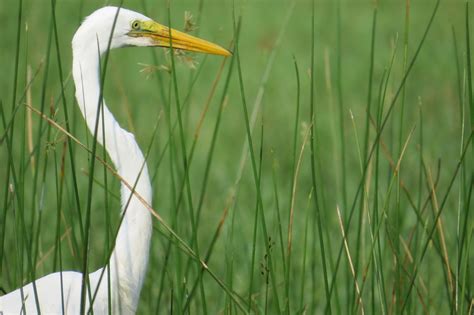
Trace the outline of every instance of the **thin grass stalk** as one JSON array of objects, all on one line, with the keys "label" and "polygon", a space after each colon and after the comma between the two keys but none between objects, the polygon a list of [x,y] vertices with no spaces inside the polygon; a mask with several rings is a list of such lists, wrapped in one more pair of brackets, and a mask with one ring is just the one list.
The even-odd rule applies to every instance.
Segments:
[{"label": "thin grass stalk", "polygon": [[[418,190],[419,196],[416,207],[417,211],[417,219],[419,219],[419,222],[423,222],[422,226],[426,231],[426,226],[424,225],[424,221],[421,220],[421,216],[420,211],[422,204],[423,182],[423,171],[424,163],[423,159],[424,143],[424,113],[422,103],[419,106],[419,159],[418,164],[419,170],[418,179],[419,185]],[[422,235],[417,226],[416,231],[415,238],[415,246],[414,253],[417,257],[419,254],[420,247]]]},{"label": "thin grass stalk", "polygon": [[[86,126],[86,122],[83,118],[78,107],[73,106],[73,110],[71,111],[70,120],[71,120],[70,131],[77,135],[78,125],[79,127],[82,121],[86,131],[86,140],[89,136],[89,132]],[[71,250],[73,257],[77,256],[81,252],[79,249],[79,243],[77,239],[77,232],[72,232],[68,238],[69,244],[73,243],[72,244],[71,248],[74,247],[74,252]],[[76,16],[77,20],[75,26],[79,28],[84,18],[84,0],[79,0],[78,3],[77,14]],[[76,97],[75,88],[70,90],[69,95],[69,104],[76,104]],[[65,86],[66,88],[72,81],[72,68],[66,79]],[[74,221],[73,206],[69,206],[72,220]],[[80,269],[80,265],[77,263],[79,260],[74,260],[75,265],[74,269]],[[77,231],[77,225],[70,223],[69,227],[75,229],[72,231]],[[70,153],[72,152],[73,156],[75,156],[75,147],[72,147]],[[64,224],[67,224],[63,213],[63,218]],[[82,217],[80,217],[80,222],[82,222]],[[71,145],[71,142],[66,145]],[[84,241],[82,237],[81,242]],[[75,185],[74,181],[72,185]],[[78,190],[75,187],[74,190]],[[77,200],[78,198],[77,194],[76,196]],[[76,212],[79,214],[81,212]]]},{"label": "thin grass stalk", "polygon": [[[23,239],[20,232],[18,227],[21,225],[17,216],[17,212],[15,204],[15,199],[13,195],[15,193],[12,187],[9,184],[10,190],[11,195],[12,193],[11,200],[11,207],[13,212],[14,220],[14,230],[16,242],[15,241],[16,249],[15,254],[19,265],[17,269],[17,274],[20,273],[20,284],[23,279],[24,260],[22,256],[22,253],[24,249],[22,243],[23,245]],[[24,293],[22,287],[20,290],[22,301],[24,301]],[[22,303],[22,310],[24,307],[24,303]]]},{"label": "thin grass stalk", "polygon": [[[23,109],[23,114],[21,119],[20,134],[15,142],[19,144],[20,150],[20,155],[18,171],[19,175],[19,182],[20,186],[15,189],[20,192],[20,197],[23,201],[23,209],[27,208],[25,196],[25,175],[27,170],[27,166],[25,162],[27,147],[27,111]],[[29,46],[28,25],[29,24],[25,23],[24,48],[23,47],[24,54],[23,58],[26,66],[22,76],[25,83],[24,94],[22,98],[28,98],[29,82],[28,75],[29,77],[29,68],[28,64],[29,52]],[[35,228],[35,222],[33,219],[26,223],[29,225],[29,229],[34,230]],[[34,240],[32,235],[30,250],[33,254],[33,242]],[[33,260],[32,267],[36,263]],[[34,256],[32,259],[34,260]]]},{"label": "thin grass stalk", "polygon": [[[347,286],[348,296],[351,296],[351,303],[348,303],[347,308],[349,314],[351,305],[353,310],[355,308],[362,304],[362,300],[357,280],[359,267],[359,256],[365,257],[365,241],[363,245],[362,234],[366,225],[364,221],[365,214],[369,215],[368,212],[368,203],[370,190],[369,184],[371,180],[372,164],[370,164],[368,173],[365,185],[366,185],[362,193],[360,206],[358,227],[357,231],[356,242],[355,268],[353,260],[349,252],[348,244],[345,244],[345,250],[349,265],[350,279],[346,279],[347,283],[355,282],[355,285]],[[361,172],[362,175],[363,171],[363,163],[360,144],[356,124],[352,110],[350,110],[351,121],[352,121],[354,131],[355,145],[358,155]],[[366,119],[369,120],[370,113],[367,109],[366,114]],[[343,236],[343,241],[347,242],[347,237]],[[363,308],[361,312],[364,312]],[[338,206],[337,209],[339,211]]]},{"label": "thin grass stalk", "polygon": [[[27,119],[27,132],[28,156],[30,156],[30,161],[31,165],[32,175],[34,175],[34,169],[35,171],[36,164],[33,153],[34,146],[33,145],[33,126],[32,115],[31,111],[27,110],[26,109]],[[27,80],[28,84],[26,90],[27,95],[26,96],[26,101],[29,105],[33,103],[31,94],[31,87],[30,83],[32,82],[31,67],[29,64],[27,67]]]},{"label": "thin grass stalk", "polygon": [[[375,227],[379,225],[379,195],[380,161],[380,144],[377,142],[375,157],[375,172],[374,197],[372,219],[373,220],[371,234],[374,239],[372,241],[376,243],[376,247],[371,252],[372,260],[369,260],[369,264],[373,259],[375,274],[372,278],[372,312],[376,312],[375,299],[376,294],[375,289],[377,284],[382,314],[386,314],[388,309],[385,288],[385,284],[382,266],[382,253],[379,230]],[[388,68],[383,74],[380,83],[378,95],[378,101],[376,105],[376,133],[379,132],[383,115],[383,109],[388,85],[392,68],[395,60],[396,50],[396,44]],[[375,56],[375,44],[378,6],[377,2],[373,12],[372,31],[370,66],[369,82],[368,105],[367,112],[370,116],[372,100],[372,93],[373,71]],[[368,152],[369,138],[370,131],[366,125],[364,148],[364,161],[366,161]],[[369,116],[367,116],[366,124],[370,121]]]},{"label": "thin grass stalk", "polygon": [[307,200],[305,224],[304,231],[303,252],[303,256],[302,260],[303,262],[301,278],[300,282],[299,307],[298,312],[304,313],[303,312],[308,307],[304,305],[305,290],[306,278],[306,271],[307,251],[308,239],[308,235],[310,216],[310,211],[309,211],[311,203],[312,195],[312,191],[309,192]]},{"label": "thin grass stalk", "polygon": [[[15,196],[18,203],[17,208],[20,213],[20,217],[23,233],[23,237],[18,239],[22,242],[26,239],[27,257],[27,266],[28,270],[27,273],[33,282],[33,290],[37,309],[39,311],[38,298],[35,281],[35,272],[33,267],[32,269],[31,252],[31,243],[26,234],[26,230],[23,205],[19,196],[18,190],[21,189],[15,174],[14,161],[12,157],[13,151],[12,142],[14,138],[14,121],[12,118],[9,137],[5,121],[5,114],[3,108],[3,104],[1,104],[2,108],[2,120],[4,125],[7,148],[9,156],[7,164],[7,182],[8,182],[11,174],[14,184],[12,192]],[[15,55],[13,79],[13,91],[11,107],[11,114],[13,118],[17,101],[17,94],[19,71],[21,36],[21,30],[23,14],[23,1],[21,0],[19,2],[17,19],[16,40]],[[8,188],[10,184],[6,186],[5,200],[7,200]],[[23,256],[20,251],[19,255],[23,263]],[[23,290],[21,290],[21,294],[23,297]],[[21,274],[24,272],[21,269]]]},{"label": "thin grass stalk", "polygon": [[[249,303],[248,308],[248,312],[250,312],[252,304],[252,295],[254,282],[255,266],[256,255],[257,245],[257,240],[258,224],[259,212],[263,210],[258,202],[258,198],[256,198],[255,203],[255,207],[253,223],[252,242],[252,255],[250,267],[250,277],[248,293],[248,299]],[[268,262],[271,248],[269,244],[269,247],[266,247],[264,257],[264,263],[261,263],[261,275],[266,279],[264,284],[265,288],[264,301],[264,313],[268,315],[268,275],[269,271],[268,266]],[[259,156],[258,173],[257,181],[256,185],[261,188],[262,171],[263,149],[263,118],[262,116],[261,127],[261,132]],[[239,18],[239,22],[241,21]]]},{"label": "thin grass stalk", "polygon": [[[472,221],[468,221],[471,212],[471,205],[473,193],[474,183],[474,176],[471,176],[470,184],[466,202],[465,211],[466,212],[465,217],[463,230],[461,244],[464,244],[462,248],[463,252],[466,251],[462,257],[460,269],[460,274],[462,277],[463,281],[460,288],[461,294],[460,293],[461,300],[459,309],[459,313],[461,313],[466,309],[469,308],[469,303],[473,303],[469,299],[469,295],[467,292],[471,291],[469,280],[469,261],[471,246],[472,238],[466,238],[468,231],[474,231],[474,225]],[[468,229],[468,222],[470,222],[470,226]],[[465,301],[466,303],[466,308],[464,306]]]},{"label": "thin grass stalk", "polygon": [[[460,229],[461,224],[461,212],[463,209],[463,205],[465,201],[466,193],[464,185],[466,182],[466,166],[463,165],[459,182],[458,211],[457,215],[456,238],[457,239],[456,246],[456,264],[455,275],[456,283],[454,300],[455,312],[459,313],[459,289],[463,286],[460,282],[460,265],[462,258],[461,254],[462,248]],[[456,73],[460,119],[461,124],[460,137],[460,155],[462,152],[462,147],[464,146],[465,124],[465,110],[463,92],[462,74],[459,59],[458,45],[454,25],[451,27],[452,32],[453,46],[453,55],[456,67]]]},{"label": "thin grass stalk", "polygon": [[360,305],[362,314],[365,314],[362,297],[361,295],[361,291],[358,284],[355,271],[350,252],[344,227],[342,220],[342,217],[340,212],[339,207],[336,207],[338,218],[339,223],[346,253],[349,264],[350,269],[353,277],[354,284],[355,290],[356,288],[358,304]]},{"label": "thin grass stalk", "polygon": [[[468,102],[470,109],[471,129],[469,130],[474,130],[474,103],[473,84],[472,71],[471,60],[470,37],[469,13],[469,1],[466,0],[465,5],[465,24],[466,44],[467,74],[468,98],[469,102]],[[471,147],[473,159],[474,157],[474,139],[472,139],[473,143]]]},{"label": "thin grass stalk", "polygon": [[[403,225],[401,211],[401,175],[402,169],[401,167],[396,175],[398,179],[398,183],[396,191],[396,205],[394,210],[395,232],[396,237],[394,238],[395,242],[394,246],[396,253],[396,257],[401,257],[401,245],[399,235],[401,235],[400,229]],[[409,44],[409,34],[410,30],[409,26],[410,22],[410,0],[405,0],[405,12],[404,35],[403,73],[406,69],[408,60]],[[401,154],[403,143],[403,129],[405,117],[406,86],[406,85],[405,84],[402,90],[400,109],[400,113],[398,129],[399,132],[398,137],[398,155]],[[398,261],[396,262],[395,289],[395,296],[400,297],[403,290],[402,267],[402,263]],[[394,311],[397,312],[398,308],[398,302],[394,306]]]},{"label": "thin grass stalk", "polygon": [[[31,118],[31,112],[19,104],[25,101],[31,103],[31,86],[41,67],[41,64],[38,68],[33,79],[31,76],[31,68],[28,64],[28,50],[29,52],[28,43],[28,23],[25,28],[26,34],[25,54],[26,74],[25,80],[26,84],[23,95],[20,98],[18,102],[17,108],[24,108],[23,123],[20,129],[21,131],[20,157],[19,166],[19,182],[21,186],[16,188],[16,189],[20,195],[20,199],[23,200],[23,208],[26,209],[26,198],[25,183],[30,181],[26,179],[27,168],[32,166],[34,156],[31,153],[33,149],[32,136],[29,128],[32,127]],[[35,250],[34,247],[38,240],[34,238],[36,228],[40,228],[37,226],[36,213],[32,211],[30,217],[28,224],[29,224],[29,228],[32,232],[31,242],[28,246],[28,251],[33,254]],[[36,265],[35,256],[32,254],[32,266]],[[12,123],[15,119],[13,115]],[[27,150],[28,146],[28,154],[26,154]],[[20,141],[14,141],[17,143]]]},{"label": "thin grass stalk", "polygon": [[[466,297],[466,283],[469,278],[469,275],[463,275],[463,267],[468,265],[465,263],[469,260],[469,245],[463,245],[470,243],[469,237],[466,240],[467,226],[469,221],[470,211],[470,206],[473,185],[472,185],[474,176],[471,173],[471,183],[470,188],[467,188],[469,184],[468,175],[467,176],[468,168],[467,163],[463,163],[461,171],[460,182],[458,221],[457,236],[458,234],[458,251],[457,256],[458,260],[456,265],[456,277],[458,284],[456,287],[456,310],[459,314],[465,309],[464,304],[465,301],[470,301]],[[462,124],[460,147],[460,157],[462,154],[462,149],[465,144],[465,129],[466,117],[465,119],[466,101],[465,93],[466,87],[466,76],[464,72],[462,87],[460,87],[460,117]],[[464,223],[462,229],[460,226],[461,222],[461,211],[464,211]],[[462,283],[459,283],[459,279],[463,279]],[[462,294],[458,294],[460,290]]]},{"label": "thin grass stalk", "polygon": [[[58,68],[58,72],[61,89],[61,94],[60,94],[62,102],[65,120],[65,126],[67,131],[70,132],[70,123],[65,95],[65,88],[64,84],[62,67],[57,27],[55,10],[56,0],[51,0],[51,28],[52,34],[50,35],[54,37]],[[79,193],[76,173],[75,169],[75,165],[74,156],[72,149],[72,144],[68,136],[68,144],[69,154],[71,166],[71,172],[73,184],[75,199],[75,205],[77,209],[80,229],[81,242],[84,242],[84,226],[82,221],[81,206],[79,197]],[[43,97],[46,92],[46,82],[44,82],[43,91]],[[48,49],[48,62],[49,60],[49,48]],[[44,107],[42,102],[42,113]],[[45,79],[47,78],[45,74]]]},{"label": "thin grass stalk", "polygon": [[[34,176],[35,161],[33,153],[34,145],[33,147],[32,122],[32,113],[26,107],[24,112],[25,116],[25,119],[23,131],[23,140],[21,156],[22,158],[21,164],[23,169],[22,173],[23,190],[23,194],[22,198],[25,199],[26,195],[24,184],[26,179],[26,174],[28,167],[31,167],[32,177]],[[25,61],[26,67],[26,85],[25,89],[26,97],[26,103],[32,103],[31,90],[32,76],[31,71],[32,71],[28,61],[29,56],[28,53],[28,23],[25,27],[26,37]],[[40,230],[39,220],[35,222],[35,217],[33,213],[30,220],[31,231]],[[35,247],[38,243],[38,239],[33,237],[32,238],[32,253],[35,253]],[[33,265],[36,265],[36,260],[37,256],[33,254]],[[32,208],[30,204],[28,208]],[[24,159],[28,157],[26,161]],[[38,224],[34,223],[38,222]]]},{"label": "thin grass stalk", "polygon": [[[381,129],[385,102],[390,79],[396,55],[398,39],[398,35],[397,37],[390,62],[385,81],[381,83],[381,88],[383,85],[383,91],[381,95],[380,100],[377,106],[376,119],[376,133],[380,133]],[[388,313],[389,311],[387,297],[385,278],[383,270],[379,270],[378,275],[378,283],[381,300],[381,305],[383,313]],[[378,228],[374,234],[376,235],[377,250],[377,254],[378,265],[382,267],[383,265],[383,260],[382,256],[383,254],[380,239],[380,231]],[[374,209],[374,219],[377,224],[381,223],[383,218],[384,208],[382,208],[382,212],[379,216],[378,202]],[[376,164],[377,172],[380,172],[380,143],[377,143],[376,152],[377,150]],[[379,173],[376,174],[375,196],[378,200],[378,189],[380,184],[379,177]],[[396,166],[394,164],[393,168],[395,173]]]},{"label": "thin grass stalk", "polygon": [[341,0],[338,0],[336,7],[337,22],[336,33],[337,46],[336,51],[336,70],[337,76],[336,83],[337,99],[339,114],[339,133],[340,137],[339,140],[340,144],[341,164],[340,166],[342,171],[341,170],[342,180],[341,182],[342,186],[342,192],[343,208],[347,209],[348,204],[347,199],[347,184],[346,177],[347,179],[346,158],[345,133],[345,127],[344,118],[345,114],[342,83],[343,79],[342,64],[342,30],[341,7]]},{"label": "thin grass stalk", "polygon": [[315,1],[313,0],[311,10],[311,37],[310,86],[310,119],[311,123],[309,127],[310,131],[310,157],[311,171],[312,189],[314,193],[314,211],[316,219],[318,238],[319,236],[320,254],[320,258],[322,262],[323,270],[323,277],[326,301],[326,311],[330,314],[332,313],[331,308],[330,296],[328,282],[328,273],[326,263],[326,257],[322,225],[323,220],[319,206],[318,194],[317,190],[318,188],[316,178],[315,160],[316,158],[315,151],[316,124],[315,117],[315,65]]},{"label": "thin grass stalk", "polygon": [[[269,249],[269,241],[263,205],[262,197],[258,175],[251,131],[247,106],[243,81],[239,50],[239,41],[236,39],[235,48],[235,55],[237,60],[237,64],[239,83],[241,97],[246,129],[247,138],[252,166],[252,172],[257,196],[257,200],[259,204],[258,211],[260,218],[264,240],[265,247]],[[271,256],[269,256],[269,264],[270,274],[273,290],[272,290],[277,310],[280,311],[280,306],[274,269]],[[234,34],[237,30],[237,26],[235,18],[235,10],[234,12]]]},{"label": "thin grass stalk", "polygon": [[369,124],[370,121],[369,116],[372,109],[373,79],[374,73],[375,51],[375,46],[376,38],[378,5],[376,2],[373,11],[372,22],[371,35],[370,50],[369,65],[369,69],[367,97],[367,103],[366,112],[367,114],[365,122],[366,122],[364,134],[364,143],[363,158],[364,162],[367,161],[368,150],[369,144],[370,131]]},{"label": "thin grass stalk", "polygon": [[[279,195],[278,186],[278,181],[276,171],[277,173],[277,162],[274,156],[272,159],[272,175],[273,191],[275,206],[275,212],[277,224],[278,236],[278,241],[280,249],[281,261],[282,266],[283,270],[283,274],[286,275],[287,273],[287,269],[285,257],[286,257],[285,252],[285,247],[283,243],[283,225],[281,217],[281,211]],[[289,284],[285,279],[285,299],[289,299]],[[288,306],[284,307],[283,312],[288,312]],[[270,152],[273,153],[273,150]]]},{"label": "thin grass stalk", "polygon": [[[17,100],[17,90],[18,86],[19,66],[20,52],[21,40],[21,31],[23,12],[23,1],[21,0],[18,3],[17,27],[16,32],[16,38],[15,57],[14,66],[13,81],[13,85],[12,89],[13,89],[12,97],[11,110],[11,114],[15,113],[14,112]],[[12,120],[10,138],[13,138],[14,130],[14,123]]]},{"label": "thin grass stalk", "polygon": [[252,247],[250,267],[249,275],[250,279],[249,281],[248,296],[248,303],[249,303],[247,312],[250,312],[252,304],[252,295],[254,283],[255,263],[256,258],[257,242],[258,217],[258,213],[262,210],[259,207],[258,201],[255,201],[255,208],[253,221],[252,240]]},{"label": "thin grass stalk", "polygon": [[[306,131],[298,158],[296,162],[292,183],[293,183],[291,200],[292,202],[290,208],[290,214],[288,230],[287,256],[287,270],[291,269],[292,244],[293,222],[294,212],[297,187],[297,182],[300,171],[301,166],[304,152],[306,145],[309,139],[309,136],[312,130],[310,126]],[[289,287],[291,279],[289,273],[288,273],[286,281]],[[288,302],[288,307],[290,307],[289,300]]]},{"label": "thin grass stalk", "polygon": [[[375,174],[374,197],[372,233],[372,237],[375,237],[376,248],[371,250],[374,261],[374,268],[376,268],[377,285],[380,298],[381,309],[383,314],[388,313],[388,307],[385,280],[382,268],[383,264],[382,255],[382,251],[380,239],[380,230],[375,228],[383,217],[379,215],[379,204],[378,200],[379,196],[380,174],[380,143],[377,143],[375,155]],[[386,99],[387,91],[396,55],[398,39],[397,37],[389,65],[382,78],[380,84],[378,100],[375,115],[375,131],[376,133],[380,132],[380,128],[382,121],[385,101]],[[372,300],[373,310],[375,313],[375,294],[373,286],[372,288]],[[395,173],[396,167],[394,164],[393,169]],[[363,283],[362,292],[364,285]],[[375,281],[375,276],[373,278]]]},{"label": "thin grass stalk", "polygon": [[[64,142],[62,153],[60,160],[59,173],[58,170],[58,163],[56,154],[54,155],[55,165],[55,173],[56,181],[55,179],[56,189],[56,204],[57,208],[56,215],[55,243],[54,260],[54,265],[56,266],[56,263],[59,259],[59,270],[63,270],[62,258],[61,241],[61,235],[60,231],[61,227],[61,221],[62,197],[64,178],[64,160],[66,153],[66,148],[67,142],[65,139]],[[63,279],[62,272],[60,272],[61,301],[61,310],[64,315],[65,312],[65,303],[63,287]],[[53,269],[56,270],[56,267]]]},{"label": "thin grass stalk", "polygon": [[[367,103],[365,121],[363,156],[363,164],[367,161],[370,135],[370,115],[372,108],[373,81],[375,54],[375,45],[377,25],[377,21],[378,3],[374,3],[372,26],[371,39],[369,75],[368,86]],[[357,279],[359,272],[360,252],[361,254],[360,245],[361,247],[364,210],[367,206],[366,203],[367,199],[365,195],[368,194],[367,190],[368,180],[366,172],[364,170],[361,181],[362,185],[360,189],[361,196],[359,206],[359,220],[357,225],[356,238],[355,261],[355,278]],[[356,287],[353,287],[351,297],[352,305],[355,305],[356,301],[357,292],[355,292]],[[370,163],[367,162],[367,167],[370,167]],[[349,228],[349,222],[347,222],[347,228]]]},{"label": "thin grass stalk", "polygon": [[[10,171],[10,167],[7,167],[4,186],[5,187],[4,192],[4,197],[3,208],[2,219],[0,222],[0,233],[1,237],[0,242],[0,274],[4,274],[3,271],[3,258],[5,245],[6,225],[9,195],[9,187]],[[0,100],[0,105],[3,109],[3,104],[2,100]],[[2,109],[2,118],[3,116],[3,111]],[[5,135],[8,131],[6,130]],[[4,118],[1,119],[4,120]]]},{"label": "thin grass stalk", "polygon": [[[374,179],[374,190],[373,197],[374,195],[372,218],[372,228],[371,233],[374,243],[377,238],[376,246],[372,252],[373,262],[375,274],[372,278],[371,296],[372,300],[372,314],[376,313],[375,299],[376,295],[375,290],[375,282],[377,282],[382,314],[387,314],[387,305],[385,288],[385,284],[383,280],[382,259],[381,255],[382,255],[380,243],[380,236],[376,228],[379,224],[379,188],[380,166],[380,145],[376,147],[374,166],[375,170]],[[386,77],[382,77],[380,88],[379,102],[377,103],[376,122],[376,131],[377,133],[382,115],[384,102],[383,93],[384,79],[388,84],[388,74]]]},{"label": "thin grass stalk", "polygon": [[[50,148],[46,147],[44,151],[44,157],[42,169],[42,178],[40,192],[41,190],[40,197],[40,201],[37,206],[34,200],[33,211],[39,213],[38,218],[38,227],[36,233],[36,244],[35,248],[34,257],[35,266],[37,266],[37,260],[36,258],[38,254],[39,249],[42,217],[44,206],[42,201],[46,185],[47,172]],[[51,135],[51,126],[47,124],[46,129],[46,141],[50,143]],[[40,168],[38,163],[38,168],[34,176],[39,176]],[[56,270],[56,259],[53,259],[53,269]],[[29,109],[30,113],[32,111],[30,107]]]},{"label": "thin grass stalk", "polygon": [[[225,252],[226,272],[225,276],[228,282],[231,287],[233,286],[233,281],[234,259],[234,249],[233,251],[235,224],[235,220],[236,212],[234,208],[232,213],[229,231],[226,241],[227,250]],[[229,297],[226,295],[225,300],[224,312],[228,314],[232,314],[231,302]],[[250,307],[246,304],[247,309]]]},{"label": "thin grass stalk", "polygon": [[[199,258],[200,256],[198,240],[198,227],[196,224],[196,220],[195,216],[190,182],[189,175],[189,167],[188,163],[186,146],[182,115],[181,108],[179,97],[177,78],[174,55],[172,44],[172,37],[170,31],[170,41],[172,73],[173,87],[174,85],[175,101],[178,120],[179,132],[182,154],[183,164],[185,173],[184,174],[186,185],[187,198],[189,209],[189,215],[191,220],[192,232],[192,237],[194,240],[196,254]],[[167,6],[168,12],[168,22],[170,29],[172,28],[171,19],[171,6],[169,2]],[[201,295],[204,296],[204,288],[201,281]],[[207,313],[207,310],[203,309],[203,313]],[[197,269],[198,274],[200,269]],[[182,309],[181,305],[178,306]]]},{"label": "thin grass stalk", "polygon": [[[293,54],[293,61],[295,70],[296,86],[296,100],[295,119],[293,133],[292,170],[291,182],[290,191],[290,202],[289,213],[288,217],[290,218],[289,223],[292,216],[292,210],[294,203],[294,192],[295,182],[296,175],[295,177],[297,158],[297,143],[299,122],[300,110],[300,77],[298,65],[295,57]],[[290,252],[291,244],[288,238],[288,242],[286,259],[287,260],[283,259],[283,264],[285,275],[285,281],[286,305],[287,315],[290,311],[290,298],[289,293],[290,289],[290,263],[291,257]],[[290,225],[288,229],[288,233],[290,236]],[[283,241],[282,235],[280,236],[281,243]],[[283,243],[282,245],[282,251],[283,249]],[[280,231],[281,234],[281,228]]]},{"label": "thin grass stalk", "polygon": [[[171,217],[171,227],[176,230],[178,226],[178,209],[176,201],[176,184],[175,171],[174,164],[176,159],[174,157],[175,152],[174,147],[174,139],[171,122],[171,110],[172,94],[171,92],[172,88],[172,84],[170,80],[168,87],[168,97],[169,95],[167,106],[165,106],[165,117],[167,118],[168,130],[168,141],[169,147],[168,151],[169,159],[170,181],[171,189]],[[179,277],[181,273],[182,269],[180,256],[178,252],[171,253],[172,247],[171,242],[172,238],[170,234],[170,240],[168,243],[167,248],[165,252],[165,256],[169,257],[174,254],[177,262],[176,265],[176,273],[177,281],[179,281]],[[163,273],[159,292],[158,301],[160,301],[164,288],[164,281],[165,273]],[[178,297],[181,293],[178,286]],[[167,264],[164,265],[165,271],[167,267]],[[165,263],[168,261],[166,259]]]},{"label": "thin grass stalk", "polygon": [[[104,211],[106,227],[104,230],[105,236],[104,245],[105,253],[114,250],[110,248],[109,232],[111,228],[110,212],[108,196],[107,190],[108,192],[107,168],[103,165],[104,191]],[[108,258],[104,255],[104,265],[106,269],[107,275],[107,306],[108,314],[111,315],[112,309],[112,303],[111,280],[110,265],[106,263],[109,261],[105,259]],[[99,107],[102,127],[102,130],[98,131],[102,133],[103,144],[102,145],[102,157],[105,162],[107,159],[107,150],[106,152],[107,140],[105,134],[105,118],[103,102],[102,100],[102,106]],[[93,172],[89,175],[93,178]],[[99,113],[99,111],[96,112]]]},{"label": "thin grass stalk", "polygon": [[[474,128],[474,101],[473,86],[472,69],[470,37],[470,26],[469,5],[469,1],[465,0],[465,16],[466,54],[467,82],[468,105],[470,112],[470,131],[472,135]],[[471,138],[472,143],[471,146],[472,159],[471,160],[474,164],[474,138]],[[471,189],[472,187],[472,180],[474,177],[474,173],[471,167]],[[474,303],[470,300],[471,308]],[[468,211],[466,214],[466,221],[468,217]],[[470,256],[466,252],[466,257]],[[470,242],[469,237],[467,242],[471,243]],[[465,266],[468,266],[467,262]],[[463,289],[464,292],[464,286]]]},{"label": "thin grass stalk", "polygon": [[[269,243],[268,248],[265,249],[266,253],[264,256],[264,261],[261,265],[262,271],[262,275],[264,278],[265,292],[264,313],[268,315],[269,297],[268,299],[269,281],[269,264],[271,260],[272,246],[273,242],[269,235],[268,243]],[[263,155],[264,137],[264,117],[262,114],[261,121],[261,126],[259,151],[258,174],[258,184],[261,190],[262,182]],[[261,209],[258,209],[259,205],[257,200],[256,205],[255,227],[257,227],[257,219],[258,219],[257,215]],[[255,239],[254,246],[257,244]],[[256,232],[256,228],[254,231]]]}]

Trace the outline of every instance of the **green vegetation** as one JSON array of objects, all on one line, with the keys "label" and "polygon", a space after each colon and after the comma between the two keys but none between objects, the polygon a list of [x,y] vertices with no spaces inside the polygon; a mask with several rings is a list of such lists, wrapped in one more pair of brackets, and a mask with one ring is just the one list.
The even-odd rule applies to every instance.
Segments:
[{"label": "green vegetation", "polygon": [[[153,209],[187,246],[180,242],[156,218],[147,277],[139,305],[139,314],[166,313],[212,314],[220,313],[397,314],[465,314],[474,312],[474,216],[473,212],[474,150],[474,109],[472,69],[472,8],[464,1],[292,1],[141,0],[123,2],[123,6],[220,44],[235,51],[232,58],[185,54],[172,56],[163,49],[132,48],[113,51],[107,61],[104,92],[107,104],[123,127],[133,132],[147,158],[154,189]],[[71,39],[82,18],[104,4],[118,5],[120,1],[35,1],[3,0],[0,6],[1,33],[0,54],[0,286],[6,293],[36,278],[58,270],[82,270],[85,233],[90,233],[89,271],[105,264],[120,220],[119,181],[103,162],[90,163],[94,142],[76,106],[71,71]],[[109,161],[102,147],[97,147],[94,154]],[[207,263],[208,269],[203,269],[197,258]]]}]

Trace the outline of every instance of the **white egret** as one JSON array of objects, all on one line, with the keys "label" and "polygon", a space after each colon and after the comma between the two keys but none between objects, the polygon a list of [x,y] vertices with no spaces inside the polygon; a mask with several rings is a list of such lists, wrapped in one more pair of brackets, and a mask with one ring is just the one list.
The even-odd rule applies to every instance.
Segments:
[{"label": "white egret", "polygon": [[[94,133],[101,93],[100,80],[100,57],[107,51],[110,39],[110,49],[128,46],[151,46],[170,47],[197,52],[229,56],[229,51],[217,45],[166,27],[141,14],[121,8],[113,7],[104,7],[94,12],[86,18],[76,32],[72,41],[73,59],[73,76],[75,84],[77,102],[90,131]],[[150,213],[140,200],[122,182],[121,189],[122,212],[127,205],[123,221],[120,227],[110,261],[110,291],[108,287],[107,271],[99,282],[100,275],[105,267],[89,274],[89,279],[91,292],[97,291],[97,295],[91,307],[87,297],[85,311],[92,309],[95,314],[107,314],[109,310],[109,294],[111,302],[111,314],[132,314],[136,312],[139,297],[147,267],[152,229],[152,222]],[[97,135],[98,144],[104,145],[119,175],[132,187],[136,182],[135,190],[148,204],[152,204],[152,189],[144,157],[133,135],[120,127],[104,103],[103,116],[98,119],[99,123]],[[41,314],[79,314],[81,305],[82,272],[64,271],[47,275],[35,281]],[[32,282],[23,287],[0,297],[0,310],[3,314],[38,313]]]}]

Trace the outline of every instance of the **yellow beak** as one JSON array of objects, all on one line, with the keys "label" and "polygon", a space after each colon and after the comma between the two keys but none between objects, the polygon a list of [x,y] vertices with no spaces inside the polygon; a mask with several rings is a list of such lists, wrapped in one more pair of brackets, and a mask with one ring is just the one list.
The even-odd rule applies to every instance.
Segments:
[{"label": "yellow beak", "polygon": [[137,21],[132,23],[132,29],[128,34],[129,36],[136,37],[147,37],[153,40],[153,46],[166,47],[172,47],[174,49],[178,49],[196,52],[226,56],[232,55],[230,51],[218,45],[182,32],[164,26],[154,21]]}]

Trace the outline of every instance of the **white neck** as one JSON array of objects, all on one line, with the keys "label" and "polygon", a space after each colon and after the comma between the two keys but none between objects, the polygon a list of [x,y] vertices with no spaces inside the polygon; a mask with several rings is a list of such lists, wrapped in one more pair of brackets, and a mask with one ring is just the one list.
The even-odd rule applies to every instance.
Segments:
[{"label": "white neck", "polygon": [[[124,218],[120,228],[110,262],[112,290],[112,297],[119,298],[120,307],[124,310],[134,312],[136,309],[147,266],[152,229],[151,214],[138,198],[133,195],[130,200],[131,191],[125,184],[121,183],[122,214],[125,210]],[[132,134],[121,128],[104,103],[102,111],[104,116],[99,118],[99,123],[97,131],[97,140],[99,144],[104,145],[118,173],[131,187],[135,187],[135,191],[151,206],[152,198],[151,185],[144,157]],[[79,107],[85,119],[90,132],[94,135],[100,94],[99,55],[96,43],[92,42],[84,46],[77,47],[73,46],[73,74],[76,90],[76,96]],[[107,281],[103,279],[98,294],[107,294]]]}]

